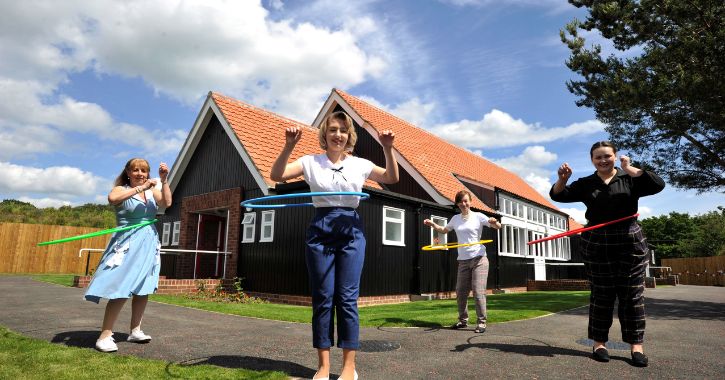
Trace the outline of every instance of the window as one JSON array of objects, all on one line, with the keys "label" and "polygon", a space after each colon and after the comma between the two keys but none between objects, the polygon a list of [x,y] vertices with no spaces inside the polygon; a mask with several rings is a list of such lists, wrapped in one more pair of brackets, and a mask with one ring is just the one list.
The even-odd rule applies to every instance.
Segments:
[{"label": "window", "polygon": [[245,213],[242,222],[242,243],[249,243],[254,242],[255,232],[256,213],[252,212],[250,213]]},{"label": "window", "polygon": [[175,221],[177,222],[173,222],[173,228],[171,245],[175,245],[173,246],[179,245],[180,233],[180,221]]},{"label": "window", "polygon": [[171,223],[163,223],[162,242],[162,246],[167,246],[169,245],[169,241],[171,229]]},{"label": "window", "polygon": [[526,245],[524,240],[525,236],[524,229],[510,225],[504,225],[500,230],[500,252],[518,255],[523,255]]},{"label": "window", "polygon": [[269,242],[273,241],[274,235],[274,222],[275,210],[269,211],[262,211],[261,215],[261,219],[260,230],[261,231],[260,242]]},{"label": "window", "polygon": [[[437,231],[431,228],[431,232],[430,245],[442,245],[447,244],[447,234],[437,232]],[[437,225],[443,227],[447,226],[447,219],[442,217],[435,216],[431,215],[431,221]]]},{"label": "window", "polygon": [[404,210],[383,206],[383,244],[392,245],[404,246]]}]

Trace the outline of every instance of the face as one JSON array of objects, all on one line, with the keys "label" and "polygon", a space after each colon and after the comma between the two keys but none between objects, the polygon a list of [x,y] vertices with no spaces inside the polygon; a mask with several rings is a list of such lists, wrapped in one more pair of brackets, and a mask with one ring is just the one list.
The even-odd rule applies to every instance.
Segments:
[{"label": "face", "polygon": [[457,205],[463,214],[467,214],[470,210],[470,197],[466,194],[465,194]]},{"label": "face", "polygon": [[616,158],[616,155],[612,147],[600,147],[595,149],[592,153],[591,161],[597,171],[604,173],[609,173],[613,170]]},{"label": "face", "polygon": [[127,176],[129,177],[131,186],[133,187],[141,185],[150,177],[148,177],[149,171],[144,165],[136,164],[131,167],[131,169],[126,171]]},{"label": "face", "polygon": [[338,151],[344,151],[346,145],[349,137],[349,133],[346,127],[340,121],[336,119],[332,119],[328,124],[326,132],[326,138],[327,150]]}]

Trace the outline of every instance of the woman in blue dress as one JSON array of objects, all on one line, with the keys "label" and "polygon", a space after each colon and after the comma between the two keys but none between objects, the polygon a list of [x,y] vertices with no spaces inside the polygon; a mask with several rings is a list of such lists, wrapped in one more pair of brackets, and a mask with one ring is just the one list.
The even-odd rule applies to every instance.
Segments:
[{"label": "woman in blue dress", "polygon": [[[97,303],[103,298],[108,298],[103,321],[101,333],[96,343],[96,348],[103,352],[117,351],[112,329],[126,300],[133,295],[129,342],[146,343],[152,339],[140,329],[141,322],[148,300],[148,294],[154,293],[158,286],[160,266],[160,244],[155,226],[152,224],[141,227],[115,233],[111,238],[101,258],[92,280],[85,294],[85,299]],[[159,170],[161,189],[156,189],[157,181],[149,178],[150,166],[146,160],[135,158],[128,161],[124,169],[115,181],[115,185],[108,196],[109,203],[115,206],[116,216],[118,226],[132,225],[154,219],[159,205],[170,207],[172,200],[171,193],[167,180],[169,169],[165,163],[160,163]]]}]

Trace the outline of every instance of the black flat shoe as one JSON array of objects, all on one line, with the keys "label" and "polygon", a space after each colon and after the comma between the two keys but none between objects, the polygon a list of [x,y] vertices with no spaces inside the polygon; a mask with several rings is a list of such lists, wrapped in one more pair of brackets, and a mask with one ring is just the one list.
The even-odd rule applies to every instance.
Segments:
[{"label": "black flat shoe", "polygon": [[593,351],[592,356],[592,358],[595,360],[599,362],[608,362],[611,360],[610,359],[607,348],[601,347]]},{"label": "black flat shoe", "polygon": [[647,367],[648,365],[648,358],[644,353],[638,352],[631,352],[632,364],[633,365],[637,367]]}]

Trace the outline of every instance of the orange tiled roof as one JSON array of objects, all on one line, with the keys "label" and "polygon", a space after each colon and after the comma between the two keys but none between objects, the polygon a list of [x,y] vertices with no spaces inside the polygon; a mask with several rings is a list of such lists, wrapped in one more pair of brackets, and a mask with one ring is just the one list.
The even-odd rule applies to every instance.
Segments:
[{"label": "orange tiled roof", "polygon": [[[464,188],[455,176],[468,178],[493,187],[498,188],[552,209],[558,209],[548,200],[526,183],[523,179],[478,155],[454,145],[387,112],[382,110],[338,89],[334,89],[356,113],[376,130],[391,129],[395,134],[395,148],[422,176],[426,178],[441,195],[453,202],[456,192]],[[487,211],[495,211],[477,199],[472,203],[474,207]]]},{"label": "orange tiled roof", "polygon": [[[296,146],[290,157],[290,163],[304,155],[322,153],[318,140],[318,130],[309,125],[295,121],[229,97],[211,91],[211,97],[222,112],[222,116],[233,130],[252,160],[257,169],[270,187],[274,187],[275,182],[270,179],[272,165],[285,144],[284,130],[289,127],[300,127],[303,131],[301,139]],[[380,185],[369,180],[365,182],[365,186],[381,189]],[[288,182],[302,180],[301,176]]]}]

